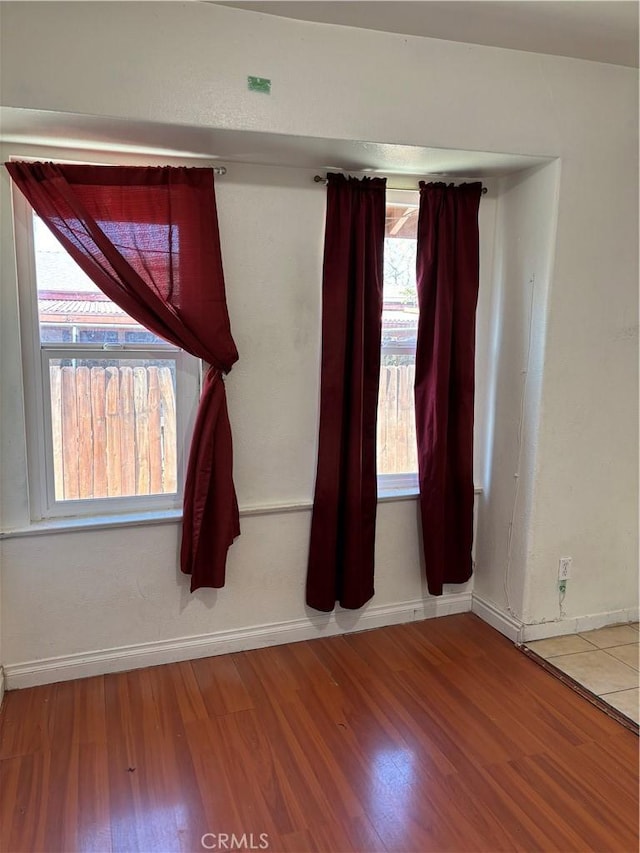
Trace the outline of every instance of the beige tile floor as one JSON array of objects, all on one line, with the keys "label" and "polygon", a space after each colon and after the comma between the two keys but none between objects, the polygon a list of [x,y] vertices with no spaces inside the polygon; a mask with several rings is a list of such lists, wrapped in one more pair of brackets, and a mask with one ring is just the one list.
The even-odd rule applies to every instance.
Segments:
[{"label": "beige tile floor", "polygon": [[640,636],[638,622],[604,628],[579,634],[563,636],[525,643],[527,647],[581,684],[593,693],[634,721],[639,723],[639,650]]}]

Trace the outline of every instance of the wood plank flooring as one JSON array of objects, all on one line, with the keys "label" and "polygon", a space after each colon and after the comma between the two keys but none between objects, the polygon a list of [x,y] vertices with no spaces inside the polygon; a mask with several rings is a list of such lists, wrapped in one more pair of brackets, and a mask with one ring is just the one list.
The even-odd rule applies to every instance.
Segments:
[{"label": "wood plank flooring", "polygon": [[6,695],[0,718],[0,842],[2,851],[202,851],[202,835],[210,849],[261,849],[299,853],[306,851],[636,851],[638,847],[638,739],[516,650],[513,645],[470,613],[377,630],[12,692]]}]

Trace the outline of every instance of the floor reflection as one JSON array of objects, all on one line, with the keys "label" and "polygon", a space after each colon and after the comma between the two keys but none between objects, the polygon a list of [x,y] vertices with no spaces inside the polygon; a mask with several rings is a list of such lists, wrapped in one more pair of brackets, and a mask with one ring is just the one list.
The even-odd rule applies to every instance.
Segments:
[{"label": "floor reflection", "polygon": [[390,810],[396,819],[403,822],[411,803],[411,797],[413,786],[415,782],[415,755],[409,748],[387,748],[376,752],[372,761],[368,805],[368,811],[374,819],[388,818]]}]

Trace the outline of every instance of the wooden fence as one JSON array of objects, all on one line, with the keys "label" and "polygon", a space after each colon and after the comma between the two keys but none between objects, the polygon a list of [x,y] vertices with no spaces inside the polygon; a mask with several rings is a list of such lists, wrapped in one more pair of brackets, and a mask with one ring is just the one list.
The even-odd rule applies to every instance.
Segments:
[{"label": "wooden fence", "polygon": [[380,376],[377,435],[377,470],[379,474],[392,473],[408,473],[417,471],[417,454],[413,388],[415,375],[415,366],[382,366]]},{"label": "wooden fence", "polygon": [[53,453],[56,500],[64,500],[176,492],[177,484],[176,435],[176,413],[173,377],[169,367],[61,367],[51,365],[50,369]]},{"label": "wooden fence", "polygon": [[[57,500],[166,493],[175,492],[177,484],[175,392],[171,370],[167,367],[92,367],[50,366],[55,493]],[[378,474],[417,471],[417,458],[413,387],[415,370],[413,366],[381,367],[377,435],[377,456]]]}]

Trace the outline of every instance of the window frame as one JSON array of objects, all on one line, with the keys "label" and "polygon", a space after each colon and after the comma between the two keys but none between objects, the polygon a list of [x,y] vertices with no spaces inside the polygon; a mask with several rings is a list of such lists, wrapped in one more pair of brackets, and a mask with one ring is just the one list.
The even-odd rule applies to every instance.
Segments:
[{"label": "window frame", "polygon": [[[188,453],[202,382],[202,364],[200,359],[169,343],[118,344],[41,342],[32,207],[13,183],[11,187],[22,356],[23,360],[22,379],[24,387],[29,515],[33,522],[69,517],[82,518],[179,509],[182,505]],[[50,399],[49,371],[44,368],[52,358],[69,358],[72,352],[77,358],[168,359],[176,363],[176,425],[177,491],[169,494],[121,496],[56,500],[53,465],[52,421]]]}]

